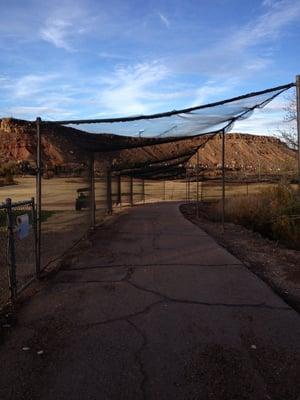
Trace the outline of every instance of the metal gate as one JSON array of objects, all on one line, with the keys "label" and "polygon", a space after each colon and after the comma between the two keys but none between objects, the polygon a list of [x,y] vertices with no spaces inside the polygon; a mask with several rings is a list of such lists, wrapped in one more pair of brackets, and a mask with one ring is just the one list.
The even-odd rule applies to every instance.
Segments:
[{"label": "metal gate", "polygon": [[18,202],[12,202],[10,198],[0,205],[0,307],[6,304],[10,301],[13,302],[21,291],[36,277],[37,268],[36,223],[36,215],[34,197],[30,200]]}]

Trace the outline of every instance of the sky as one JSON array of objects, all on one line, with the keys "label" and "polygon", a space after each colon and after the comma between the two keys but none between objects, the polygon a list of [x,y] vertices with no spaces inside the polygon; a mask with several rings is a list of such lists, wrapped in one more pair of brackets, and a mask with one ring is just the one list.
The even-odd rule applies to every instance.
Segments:
[{"label": "sky", "polygon": [[[32,0],[0,0],[1,10],[0,41],[0,81],[2,94],[0,100],[0,116],[34,120],[38,116],[48,120],[112,117],[154,113],[194,106],[292,82],[300,71],[300,0],[147,0],[54,0],[50,1]],[[256,113],[249,119],[236,124],[234,131],[264,134],[274,134],[282,124],[283,110],[287,95],[282,95],[262,111]]]}]

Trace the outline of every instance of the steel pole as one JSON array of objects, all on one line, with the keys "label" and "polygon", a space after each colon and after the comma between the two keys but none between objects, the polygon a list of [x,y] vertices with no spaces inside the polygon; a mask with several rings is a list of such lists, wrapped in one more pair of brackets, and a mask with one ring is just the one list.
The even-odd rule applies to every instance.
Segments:
[{"label": "steel pole", "polygon": [[121,200],[122,202],[121,196],[122,198],[121,193],[121,174],[118,174],[117,177],[117,203],[121,208]]},{"label": "steel pole", "polygon": [[91,215],[91,219],[90,224],[91,222],[91,227],[94,228],[96,224],[96,212],[95,189],[95,183],[94,164],[94,153],[90,153],[89,164],[89,179],[90,193],[91,199],[90,203],[91,211],[90,209]]},{"label": "steel pole", "polygon": [[8,232],[8,255],[9,277],[9,281],[11,297],[11,302],[13,303],[17,296],[17,289],[16,266],[16,260],[15,247],[14,224],[14,220],[12,206],[12,202],[9,197],[6,201],[7,222]]},{"label": "steel pole", "polygon": [[41,221],[42,199],[42,181],[41,183],[42,175],[42,165],[41,142],[41,118],[37,116],[36,123],[36,135],[37,133],[36,144],[37,148],[36,153],[36,162],[37,166],[36,173],[36,227],[37,231],[36,246],[37,259],[36,268],[36,275],[39,279],[41,268]]},{"label": "steel pole", "polygon": [[185,186],[186,192],[186,203],[188,200],[188,188],[187,184],[188,186],[187,181],[187,170],[186,168],[186,173],[185,180],[186,186],[185,184],[186,188]]},{"label": "steel pole", "polygon": [[133,198],[133,178],[134,177],[130,176],[130,206],[132,207],[134,203]]},{"label": "steel pole", "polygon": [[106,180],[107,198],[107,212],[108,214],[112,214],[112,196],[111,171],[109,166],[106,171]]},{"label": "steel pole", "polygon": [[142,200],[144,205],[146,200],[145,197],[145,181],[146,180],[142,179]]},{"label": "steel pole", "polygon": [[199,174],[200,176],[199,167],[199,149],[197,149],[197,182],[196,186],[197,194],[196,192],[197,204],[197,210],[196,208],[197,217],[199,217]]},{"label": "steel pole", "polygon": [[222,133],[222,226],[224,232],[225,224],[225,131],[223,128]]},{"label": "steel pole", "polygon": [[297,75],[296,78],[296,94],[297,108],[296,112],[297,120],[297,129],[298,147],[298,192],[300,196],[300,75]]},{"label": "steel pole", "polygon": [[37,232],[36,213],[36,207],[35,198],[33,197],[31,198],[32,210],[32,225],[33,229],[34,239],[35,245],[34,243],[35,249],[35,270],[37,271],[38,260],[37,247]]}]

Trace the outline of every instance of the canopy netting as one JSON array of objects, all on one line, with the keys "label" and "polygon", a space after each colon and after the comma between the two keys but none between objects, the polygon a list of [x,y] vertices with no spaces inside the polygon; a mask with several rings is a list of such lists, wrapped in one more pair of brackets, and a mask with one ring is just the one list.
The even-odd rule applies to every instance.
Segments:
[{"label": "canopy netting", "polygon": [[92,133],[103,133],[134,137],[147,138],[170,138],[193,136],[222,131],[224,128],[227,132],[234,122],[240,120],[247,118],[252,114],[255,109],[262,108],[279,95],[296,84],[293,83],[257,92],[251,93],[230,99],[204,105],[184,109],[149,115],[145,115],[126,117],[83,120],[77,120],[55,121],[60,124],[75,126],[81,130]]},{"label": "canopy netting", "polygon": [[[257,92],[249,93],[241,96],[225,100],[180,110],[175,110],[156,114],[125,117],[81,120],[74,120],[54,121],[61,126],[67,126],[78,146],[88,151],[102,153],[132,149],[185,140],[192,138],[204,136],[209,137],[221,132],[228,132],[235,122],[250,117],[255,110],[263,108],[271,101],[296,84],[292,83]],[[156,177],[181,175],[185,164],[189,159],[200,147],[206,143],[206,137],[202,141],[186,146],[176,153],[153,158],[149,157],[145,162],[134,163],[133,167],[128,168],[116,165],[113,169],[131,175],[141,177]]]}]

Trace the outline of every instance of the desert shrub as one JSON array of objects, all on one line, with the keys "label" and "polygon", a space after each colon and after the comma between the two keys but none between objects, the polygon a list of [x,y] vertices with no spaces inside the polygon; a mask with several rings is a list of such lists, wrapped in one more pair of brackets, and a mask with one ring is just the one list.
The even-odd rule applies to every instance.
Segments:
[{"label": "desert shrub", "polygon": [[2,177],[2,181],[4,185],[7,185],[14,184],[14,176],[16,172],[17,167],[16,167],[15,163],[11,162],[3,164],[0,165],[0,177]]},{"label": "desert shrub", "polygon": [[[282,183],[277,186],[263,190],[258,194],[248,196],[238,197],[227,199],[225,208],[226,212],[226,220],[239,224],[258,232],[271,239],[279,241],[291,247],[300,248],[300,218],[300,202],[298,195],[287,183]],[[217,208],[217,213],[220,214],[220,203]]]}]

